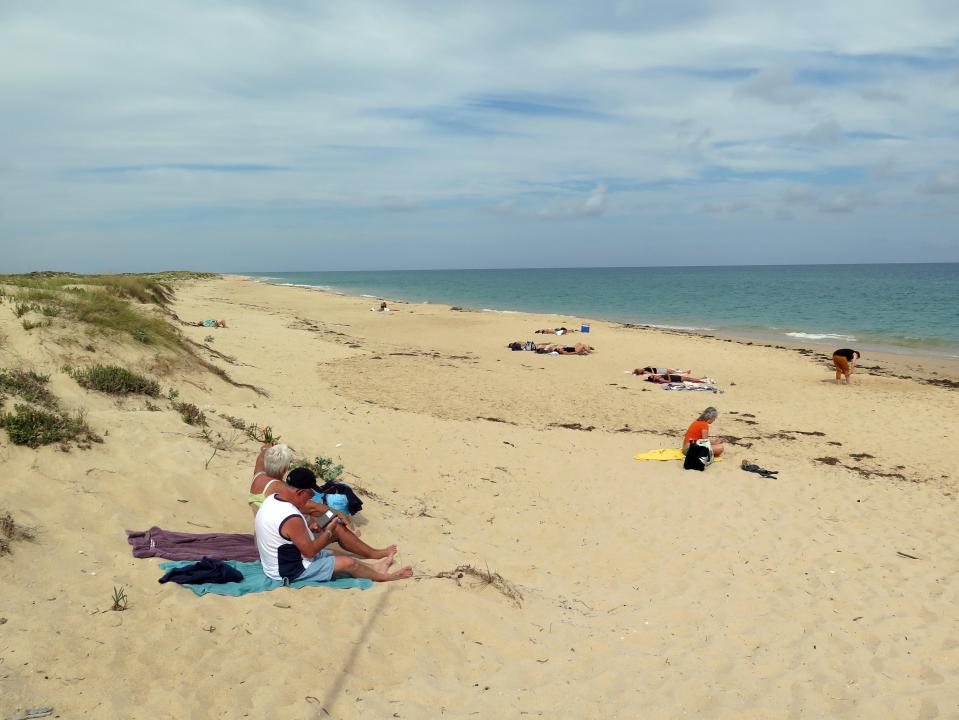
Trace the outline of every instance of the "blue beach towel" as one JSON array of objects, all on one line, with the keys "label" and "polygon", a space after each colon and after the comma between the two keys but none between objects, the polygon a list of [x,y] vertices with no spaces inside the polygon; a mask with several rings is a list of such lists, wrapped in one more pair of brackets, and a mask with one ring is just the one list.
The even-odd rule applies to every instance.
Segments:
[{"label": "blue beach towel", "polygon": [[[199,596],[209,593],[221,595],[239,596],[251,593],[273,590],[284,585],[284,582],[272,580],[266,577],[259,561],[245,562],[227,560],[226,563],[240,572],[244,579],[240,582],[220,584],[211,583],[183,585]],[[308,581],[290,583],[289,587],[297,589],[304,587],[326,587],[346,589],[351,588],[369,589],[373,583],[370,579],[345,577],[324,582]],[[164,571],[193,564],[195,561],[160,562],[160,567]]]}]

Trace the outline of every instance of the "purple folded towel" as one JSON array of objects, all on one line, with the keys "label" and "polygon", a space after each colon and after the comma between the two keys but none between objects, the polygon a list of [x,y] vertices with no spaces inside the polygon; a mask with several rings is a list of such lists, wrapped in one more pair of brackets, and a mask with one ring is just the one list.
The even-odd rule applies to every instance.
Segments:
[{"label": "purple folded towel", "polygon": [[235,560],[243,562],[259,561],[259,557],[253,534],[219,533],[188,533],[167,531],[155,526],[146,531],[126,531],[129,544],[133,547],[133,555],[138,558],[158,557],[173,560],[201,560],[204,556],[220,560]]}]

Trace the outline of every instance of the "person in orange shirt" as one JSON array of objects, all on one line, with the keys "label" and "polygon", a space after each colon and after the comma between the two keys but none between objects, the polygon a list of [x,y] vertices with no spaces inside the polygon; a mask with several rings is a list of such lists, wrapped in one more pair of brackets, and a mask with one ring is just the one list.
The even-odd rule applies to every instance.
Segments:
[{"label": "person in orange shirt", "polygon": [[684,454],[688,451],[690,444],[694,441],[702,439],[709,438],[714,457],[718,457],[723,453],[724,447],[724,439],[716,437],[709,437],[709,427],[715,421],[718,416],[718,412],[715,407],[710,406],[706,408],[700,416],[694,421],[690,425],[683,439],[682,450]]},{"label": "person in orange shirt", "polygon": [[851,375],[856,364],[860,358],[860,351],[844,348],[835,351],[832,359],[835,369],[835,383],[840,385],[840,380],[844,375],[846,384],[851,384]]}]

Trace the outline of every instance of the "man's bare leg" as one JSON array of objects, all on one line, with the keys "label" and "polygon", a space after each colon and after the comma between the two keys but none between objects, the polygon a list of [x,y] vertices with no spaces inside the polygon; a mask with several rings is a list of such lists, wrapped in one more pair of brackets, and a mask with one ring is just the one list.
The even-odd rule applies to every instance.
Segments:
[{"label": "man's bare leg", "polygon": [[389,568],[393,563],[393,557],[384,558],[375,563],[367,564],[353,558],[344,556],[336,556],[334,562],[334,573],[346,573],[354,577],[370,579],[376,582],[388,582],[412,577],[413,573],[411,566],[405,566],[394,572],[389,572]]}]

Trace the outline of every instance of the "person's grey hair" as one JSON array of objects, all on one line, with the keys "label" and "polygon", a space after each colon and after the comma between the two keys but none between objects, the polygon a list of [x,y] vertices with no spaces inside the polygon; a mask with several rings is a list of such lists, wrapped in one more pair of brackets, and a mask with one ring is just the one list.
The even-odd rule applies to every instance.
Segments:
[{"label": "person's grey hair", "polygon": [[291,449],[285,444],[278,444],[269,448],[264,455],[264,468],[267,474],[274,478],[280,478],[292,461],[293,458]]},{"label": "person's grey hair", "polygon": [[710,406],[705,409],[701,414],[697,420],[703,421],[707,421],[714,419],[718,416],[718,410],[714,407]]}]

